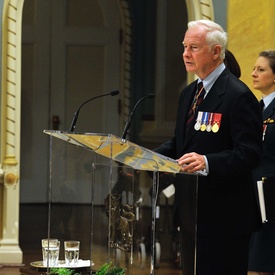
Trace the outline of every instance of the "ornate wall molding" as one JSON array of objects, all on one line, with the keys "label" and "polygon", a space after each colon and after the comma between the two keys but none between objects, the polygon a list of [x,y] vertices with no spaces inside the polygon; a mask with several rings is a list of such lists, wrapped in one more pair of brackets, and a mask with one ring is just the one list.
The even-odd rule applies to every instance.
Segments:
[{"label": "ornate wall molding", "polygon": [[2,51],[2,126],[1,130],[2,136],[1,161],[5,164],[12,165],[16,165],[19,159],[20,145],[20,117],[21,95],[21,23],[23,4],[24,0],[8,0],[4,2],[2,34],[3,32]]},{"label": "ornate wall molding", "polygon": [[128,0],[118,0],[118,6],[120,11],[121,17],[121,42],[120,40],[121,46],[121,71],[120,90],[123,95],[121,98],[121,110],[120,125],[122,128],[125,124],[129,116],[131,107],[131,92],[130,94],[131,86],[131,63],[132,55],[131,57],[132,49],[132,20],[131,13],[129,7]]},{"label": "ornate wall molding", "polygon": [[193,20],[204,19],[214,20],[214,13],[212,0],[186,0],[186,4],[188,12],[188,19],[189,21]]},{"label": "ornate wall molding", "polygon": [[2,199],[0,208],[1,212],[0,243],[0,255],[1,263],[17,264],[22,263],[22,252],[19,246],[19,178],[20,140],[21,85],[21,32],[22,12],[24,0],[6,0],[3,5],[2,24],[2,69],[1,122],[1,159],[3,175],[3,185],[0,190]]}]

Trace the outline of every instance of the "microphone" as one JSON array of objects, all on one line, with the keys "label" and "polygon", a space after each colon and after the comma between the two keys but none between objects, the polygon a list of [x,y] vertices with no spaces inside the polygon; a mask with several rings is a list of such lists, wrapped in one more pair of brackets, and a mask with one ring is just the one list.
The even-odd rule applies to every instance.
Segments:
[{"label": "microphone", "polygon": [[131,124],[133,115],[136,108],[142,100],[146,99],[147,98],[154,98],[155,96],[155,94],[150,93],[150,94],[141,98],[135,105],[129,117],[122,134],[121,137],[121,139],[125,140],[129,129]]},{"label": "microphone", "polygon": [[86,101],[82,104],[79,107],[75,113],[73,118],[69,132],[74,132],[74,131],[78,117],[80,110],[85,104],[91,101],[100,97],[108,96],[109,95],[114,96],[119,94],[119,92],[120,91],[116,90],[114,91],[113,91],[109,93],[96,96]]}]

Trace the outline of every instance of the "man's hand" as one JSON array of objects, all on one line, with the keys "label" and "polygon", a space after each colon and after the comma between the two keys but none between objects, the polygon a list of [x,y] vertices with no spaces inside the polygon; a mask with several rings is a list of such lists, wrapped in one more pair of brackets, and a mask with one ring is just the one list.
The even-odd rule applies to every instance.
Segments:
[{"label": "man's hand", "polygon": [[182,157],[177,160],[179,165],[182,167],[181,170],[183,172],[193,173],[198,171],[206,169],[205,159],[203,155],[200,155],[194,152],[192,152],[190,153],[184,154]]}]

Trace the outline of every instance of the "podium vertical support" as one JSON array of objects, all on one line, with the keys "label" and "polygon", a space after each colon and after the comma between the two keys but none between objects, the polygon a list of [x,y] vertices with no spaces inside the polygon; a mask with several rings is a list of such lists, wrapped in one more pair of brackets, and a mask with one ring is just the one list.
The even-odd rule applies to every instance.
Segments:
[{"label": "podium vertical support", "polygon": [[155,265],[155,241],[156,217],[156,207],[158,191],[159,181],[159,171],[154,171],[153,173],[153,177],[152,196],[152,212],[151,231],[151,257],[150,274],[153,275],[154,275]]}]

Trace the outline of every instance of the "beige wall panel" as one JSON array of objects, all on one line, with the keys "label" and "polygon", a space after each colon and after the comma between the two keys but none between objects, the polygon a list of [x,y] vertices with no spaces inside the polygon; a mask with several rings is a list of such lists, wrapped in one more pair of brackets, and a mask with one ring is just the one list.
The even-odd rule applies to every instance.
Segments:
[{"label": "beige wall panel", "polygon": [[275,4],[274,0],[259,1],[255,0],[230,0],[228,3],[228,16],[227,29],[229,38],[228,47],[235,55],[240,64],[242,72],[241,78],[252,90],[259,98],[260,93],[252,88],[252,79],[251,75],[254,64],[259,52],[265,49],[275,48],[275,38],[274,34],[275,24],[275,19],[274,14]]}]

